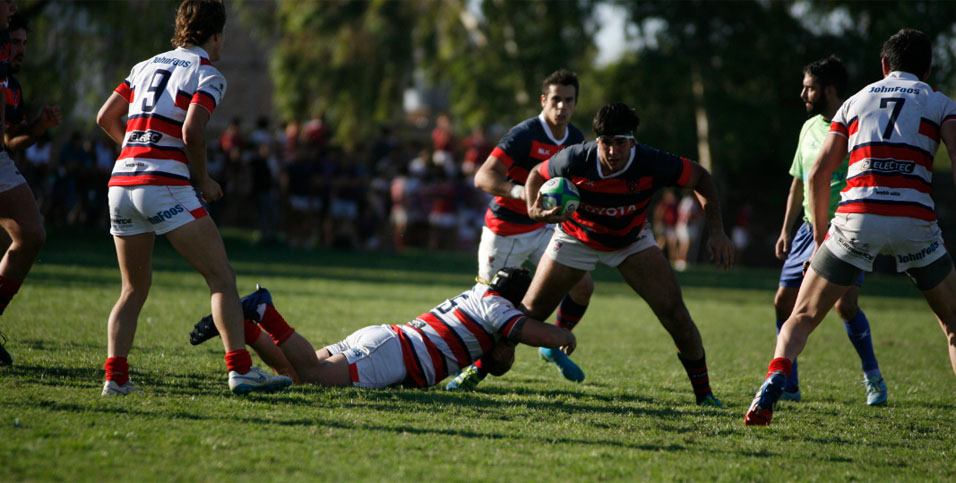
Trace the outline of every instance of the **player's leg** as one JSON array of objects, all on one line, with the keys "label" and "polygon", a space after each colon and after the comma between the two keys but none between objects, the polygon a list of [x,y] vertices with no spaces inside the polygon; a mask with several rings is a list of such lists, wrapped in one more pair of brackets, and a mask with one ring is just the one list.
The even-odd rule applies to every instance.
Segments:
[{"label": "player's leg", "polygon": [[624,279],[648,304],[660,322],[671,336],[677,348],[679,359],[682,363],[690,379],[698,404],[710,404],[711,400],[716,401],[715,405],[722,406],[714,397],[710,386],[705,354],[700,334],[683,301],[681,291],[669,262],[658,247],[652,246],[629,256],[617,267]]},{"label": "player's leg", "polygon": [[[860,285],[854,285],[837,301],[834,307],[843,321],[848,337],[860,358],[864,377],[864,383],[868,405],[877,405],[885,403],[887,399],[887,389],[880,370],[874,351],[868,319],[858,304]],[[857,283],[862,283],[862,275]]]},{"label": "player's leg", "polygon": [[946,255],[924,267],[907,269],[907,273],[923,294],[936,316],[947,341],[948,351],[954,373],[956,375],[956,272],[953,267],[953,261],[949,254]]},{"label": "player's leg", "polygon": [[108,322],[108,357],[104,365],[106,373],[103,395],[121,395],[139,391],[129,381],[129,368],[127,360],[134,338],[139,314],[147,298],[151,283],[151,256],[155,238],[154,233],[142,233],[137,235],[123,236],[114,236],[114,240],[121,277],[121,294],[111,311]]},{"label": "player's leg", "polygon": [[[13,188],[0,193],[0,224],[9,236],[11,242],[0,261],[0,316],[22,285],[45,240],[46,235],[42,223],[42,219],[29,186],[25,182]],[[4,347],[4,337],[0,334],[0,366],[12,364],[12,358]]]},{"label": "player's leg", "polygon": [[395,332],[387,325],[365,327],[348,336],[345,340],[328,346],[314,353],[319,366],[309,377],[314,383],[326,386],[337,386],[348,385],[369,388],[382,388],[403,383],[408,375],[404,363],[401,344]]},{"label": "player's leg", "polygon": [[[815,248],[812,226],[809,222],[803,222],[798,229],[794,237],[780,273],[779,287],[774,300],[776,319],[776,331],[779,335],[780,328],[792,313],[799,289],[804,277],[804,265],[811,257]],[[795,359],[781,399],[793,401],[799,401],[801,397],[798,372],[798,364]]]}]

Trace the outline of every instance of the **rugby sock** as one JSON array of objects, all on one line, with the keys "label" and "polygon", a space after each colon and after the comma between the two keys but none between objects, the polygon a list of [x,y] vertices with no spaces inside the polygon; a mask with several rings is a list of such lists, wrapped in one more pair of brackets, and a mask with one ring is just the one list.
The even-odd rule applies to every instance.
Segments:
[{"label": "rugby sock", "polygon": [[104,364],[104,368],[106,372],[105,379],[114,381],[121,386],[125,385],[129,380],[129,369],[128,362],[126,357],[109,357]]},{"label": "rugby sock", "polygon": [[789,359],[785,358],[774,358],[768,366],[768,372],[766,377],[770,377],[774,372],[781,371],[783,372],[785,376],[789,376],[791,372],[793,364]]},{"label": "rugby sock", "polygon": [[477,370],[477,375],[478,373],[479,378],[484,379],[487,375],[488,374],[487,370],[483,367],[483,363],[484,357],[483,357],[476,361],[475,361],[474,365]]},{"label": "rugby sock", "polygon": [[229,371],[234,371],[240,374],[245,374],[249,372],[252,365],[252,361],[249,352],[245,349],[227,352],[224,357]]},{"label": "rugby sock", "polygon": [[848,337],[855,348],[861,360],[863,372],[870,376],[877,376],[881,377],[878,362],[875,356],[870,331],[870,327],[867,318],[862,310],[858,310],[857,314],[851,319],[844,322],[845,327]]},{"label": "rugby sock", "polygon": [[258,339],[261,334],[262,330],[259,326],[252,323],[249,319],[244,319],[244,331],[245,341],[246,345],[251,345]]},{"label": "rugby sock", "polygon": [[272,338],[276,345],[280,345],[288,339],[296,330],[289,326],[281,315],[277,311],[272,305],[266,305],[259,324]]},{"label": "rugby sock", "polygon": [[22,285],[23,280],[13,280],[0,276],[0,316],[2,314],[9,303]]},{"label": "rugby sock", "polygon": [[[788,376],[784,390],[787,392],[795,392],[799,389],[798,368],[798,364],[796,358],[792,364],[792,369],[790,375]],[[778,335],[782,326],[786,320],[782,320],[778,319],[776,322],[777,326],[777,333]]]},{"label": "rugby sock", "polygon": [[583,305],[576,303],[569,295],[565,295],[558,309],[556,317],[556,325],[560,327],[565,328],[570,331],[574,329],[583,316],[588,306],[587,304]]},{"label": "rugby sock", "polygon": [[706,364],[706,355],[697,360],[692,361],[685,359],[677,354],[689,377],[698,403],[700,403],[708,395],[712,393],[709,383],[709,379],[708,370]]}]

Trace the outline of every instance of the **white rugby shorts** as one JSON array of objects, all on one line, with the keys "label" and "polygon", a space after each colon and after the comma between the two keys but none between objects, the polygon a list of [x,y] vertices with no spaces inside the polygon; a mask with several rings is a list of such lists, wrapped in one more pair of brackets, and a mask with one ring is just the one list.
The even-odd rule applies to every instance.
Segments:
[{"label": "white rugby shorts", "polygon": [[152,232],[158,235],[164,234],[208,214],[192,186],[174,186],[141,185],[137,186],[109,186],[108,196],[111,226],[110,233],[116,236],[128,236]]},{"label": "white rugby shorts", "polygon": [[867,213],[836,213],[833,219],[826,239],[824,243],[833,255],[841,260],[865,271],[872,271],[874,260],[877,254],[891,255],[895,258],[899,272],[912,268],[924,267],[944,256],[947,252],[944,245],[941,232],[936,222],[904,217],[878,215]]},{"label": "white rugby shorts", "polygon": [[554,225],[549,224],[535,231],[516,235],[502,236],[495,233],[486,226],[482,227],[482,233],[478,250],[478,258],[479,266],[478,277],[485,282],[490,282],[499,270],[506,267],[520,267],[526,260],[537,265],[554,233]]},{"label": "white rugby shorts", "polygon": [[618,250],[610,251],[597,250],[586,245],[581,241],[565,232],[559,227],[555,230],[546,252],[549,257],[560,264],[576,269],[590,271],[594,270],[599,263],[615,268],[631,255],[656,246],[652,231],[646,223],[637,240],[627,247]]},{"label": "white rugby shorts", "polygon": [[382,388],[402,383],[407,376],[402,353],[401,343],[397,335],[389,325],[367,326],[353,333],[341,342],[324,347],[331,355],[342,354],[346,357],[353,386],[367,388]]},{"label": "white rugby shorts", "polygon": [[0,150],[0,192],[8,191],[18,186],[26,183],[26,180],[18,170],[15,164],[6,151]]}]

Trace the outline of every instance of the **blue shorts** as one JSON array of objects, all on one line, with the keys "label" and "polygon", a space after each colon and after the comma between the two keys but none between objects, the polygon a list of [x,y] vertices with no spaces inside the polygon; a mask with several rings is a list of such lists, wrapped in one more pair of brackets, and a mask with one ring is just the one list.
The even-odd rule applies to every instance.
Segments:
[{"label": "blue shorts", "polygon": [[[813,232],[812,225],[808,222],[804,221],[798,230],[792,242],[788,256],[781,271],[779,282],[779,286],[794,288],[799,288],[804,277],[803,272],[803,264],[812,256],[814,248]],[[862,272],[854,284],[858,287],[862,286],[863,278]]]}]

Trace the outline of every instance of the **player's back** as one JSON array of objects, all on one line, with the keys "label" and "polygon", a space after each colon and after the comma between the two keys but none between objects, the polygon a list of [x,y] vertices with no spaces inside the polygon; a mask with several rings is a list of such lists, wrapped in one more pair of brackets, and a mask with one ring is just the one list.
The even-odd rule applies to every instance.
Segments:
[{"label": "player's back", "polygon": [[191,104],[198,104],[212,113],[225,94],[226,80],[211,63],[203,49],[196,47],[180,48],[157,55],[134,66],[126,80],[115,90],[129,102],[127,127],[122,149],[114,168],[109,186],[154,184],[161,185],[189,185],[189,169],[182,132],[188,109]]}]

